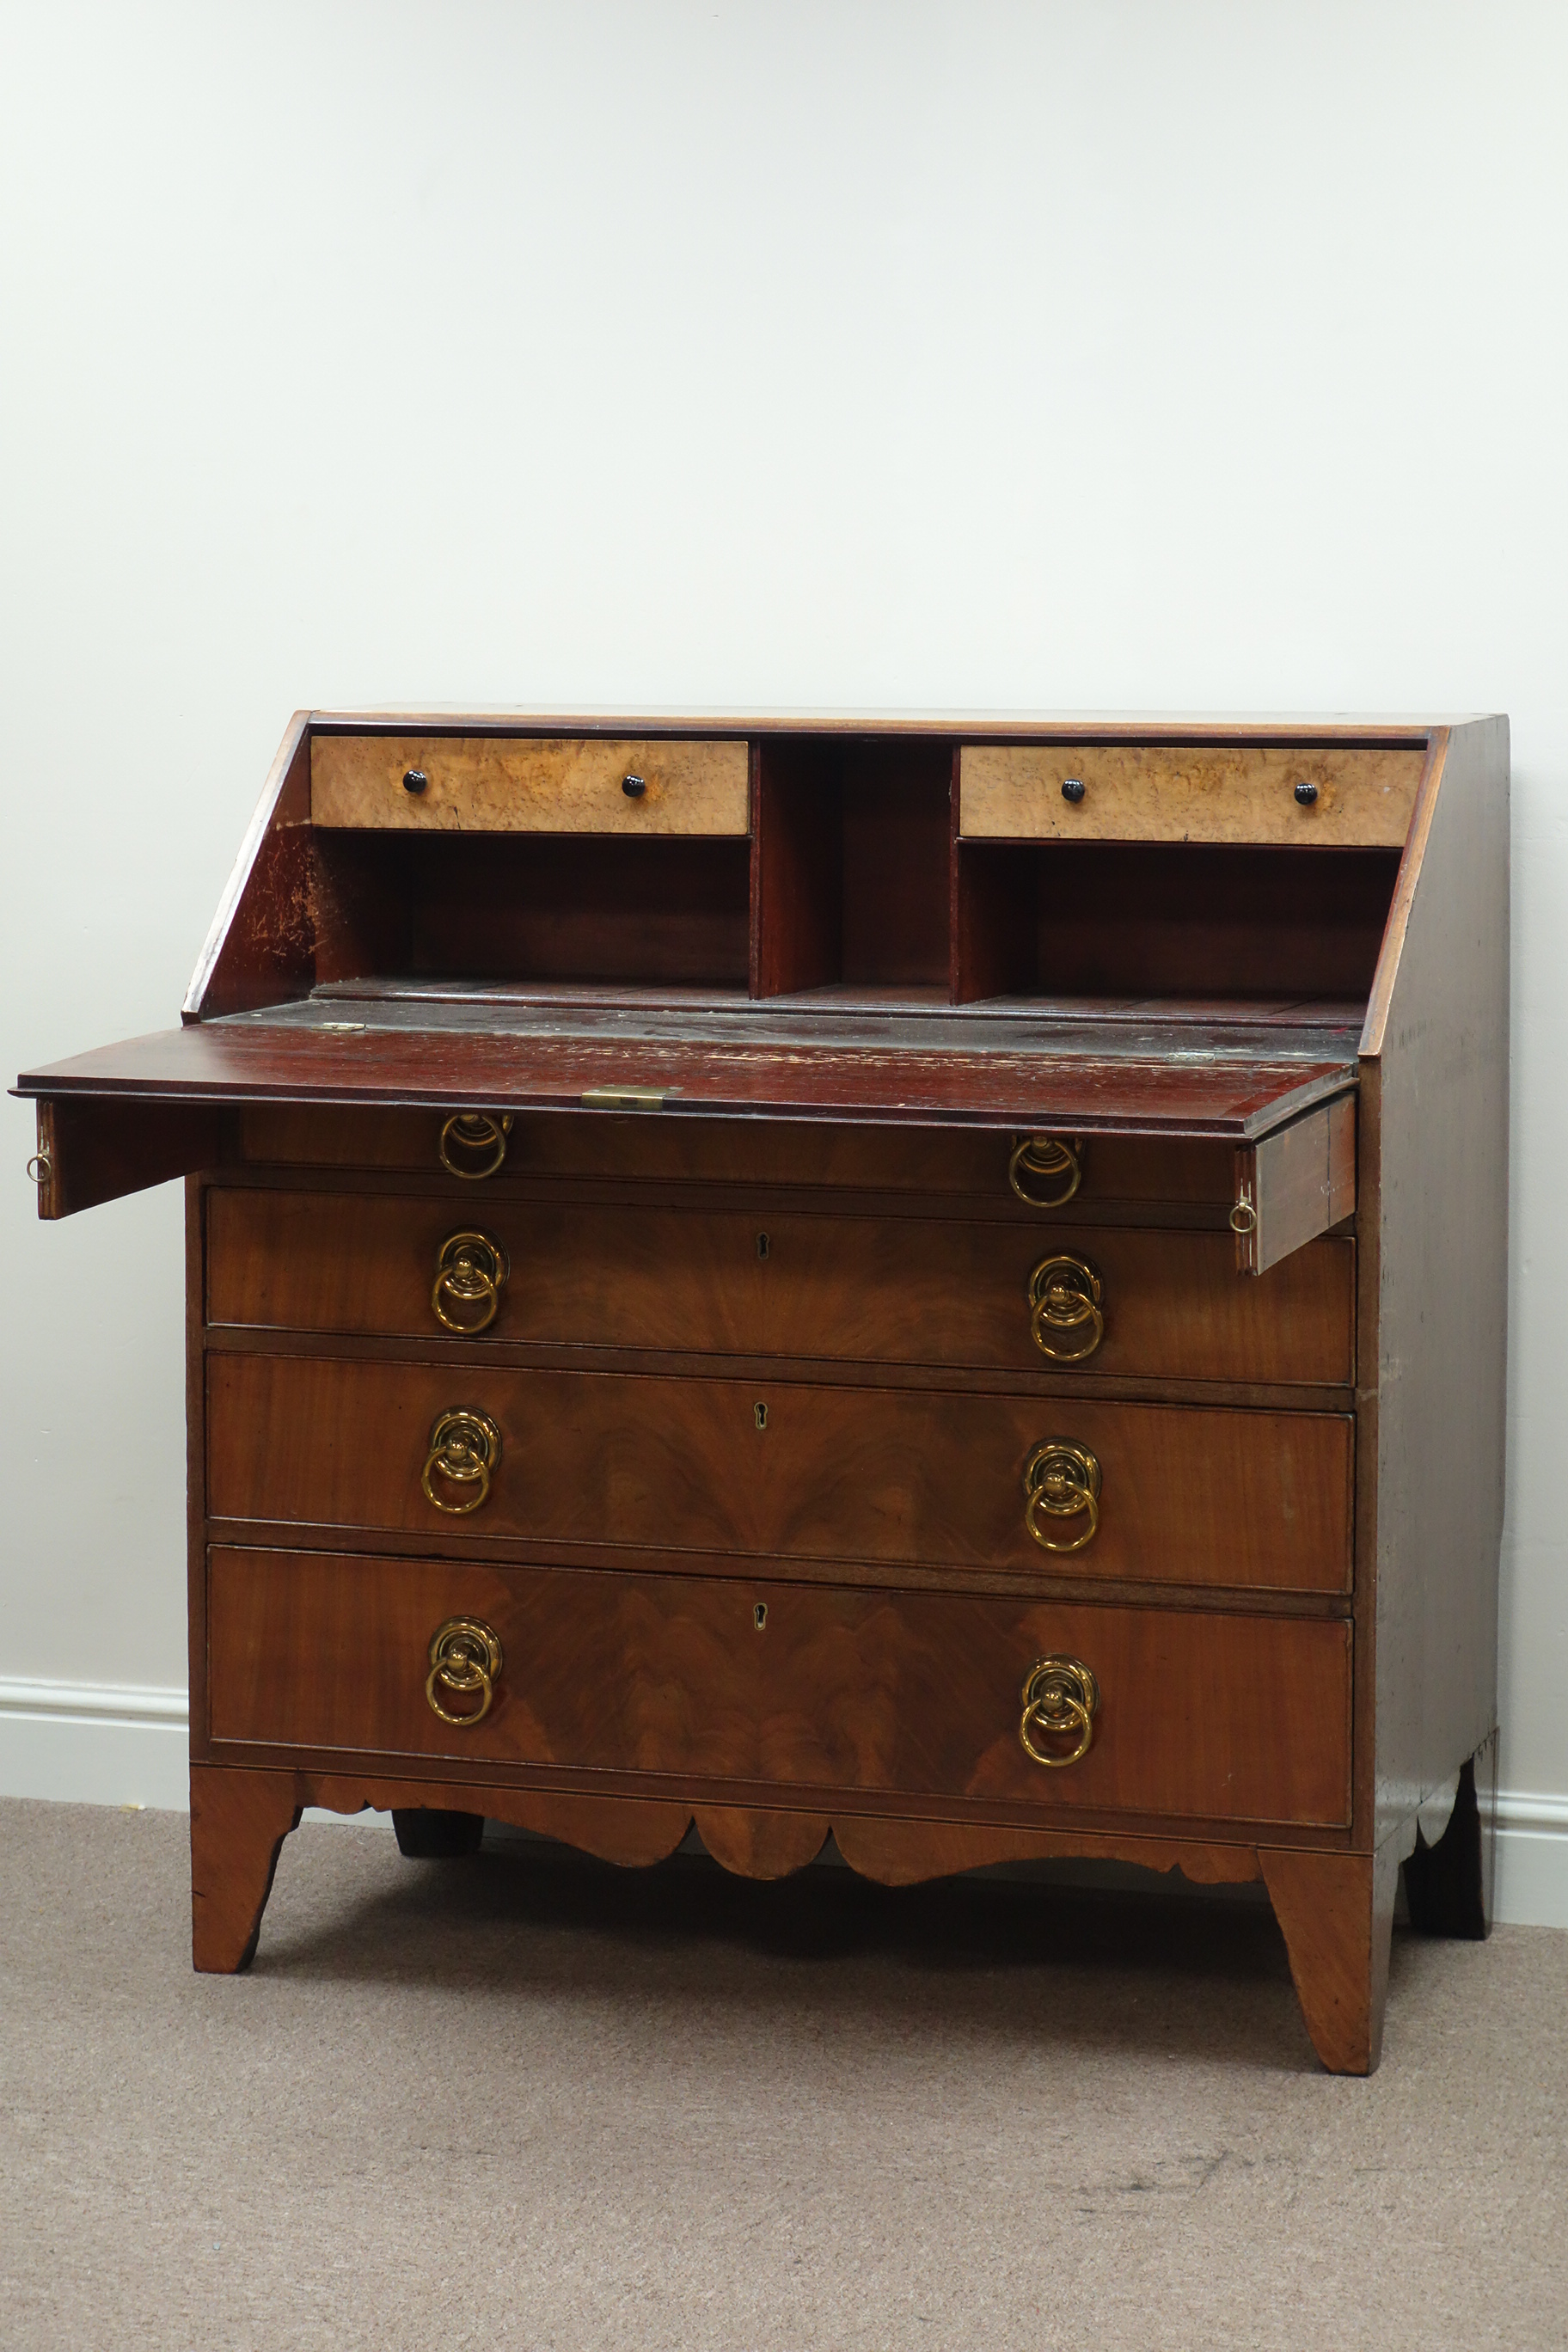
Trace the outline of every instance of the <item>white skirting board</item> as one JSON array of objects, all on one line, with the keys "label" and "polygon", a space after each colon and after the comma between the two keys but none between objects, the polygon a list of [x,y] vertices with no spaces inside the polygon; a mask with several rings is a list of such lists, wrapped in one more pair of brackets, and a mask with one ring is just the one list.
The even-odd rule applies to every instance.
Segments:
[{"label": "white skirting board", "polygon": [[[0,1797],[186,1811],[188,1808],[188,1696],[183,1688],[102,1686],[0,1678]],[[390,1827],[390,1816],[368,1812],[353,1817],[310,1807],[304,1818],[338,1825]]]},{"label": "white skirting board", "polygon": [[[0,1797],[180,1810],[187,1808],[187,1695],[183,1689],[104,1686],[12,1679],[0,1681]],[[1568,1928],[1568,1796],[1505,1790],[1499,1794],[1496,1916],[1510,1923]],[[369,1826],[384,1816],[346,1817],[311,1810],[310,1819]]]}]

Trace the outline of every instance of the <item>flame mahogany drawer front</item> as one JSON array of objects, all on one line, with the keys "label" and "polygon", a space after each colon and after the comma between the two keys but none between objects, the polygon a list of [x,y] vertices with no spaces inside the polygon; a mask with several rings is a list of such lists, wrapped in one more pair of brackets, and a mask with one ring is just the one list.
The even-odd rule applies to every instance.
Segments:
[{"label": "flame mahogany drawer front", "polygon": [[[454,1196],[475,1201],[499,1198],[515,1179],[566,1177],[639,1185],[693,1182],[929,1196],[934,1207],[963,1195],[1044,1234],[1060,1213],[1031,1209],[1016,1199],[1008,1182],[1009,1139],[991,1132],[893,1129],[779,1119],[659,1118],[597,1111],[584,1116],[519,1114],[512,1121],[494,1179],[454,1187]],[[263,1104],[246,1107],[237,1124],[241,1156],[256,1165],[405,1170],[434,1178],[440,1169],[441,1113],[384,1108],[342,1111],[328,1108]],[[1173,1209],[1210,1208],[1219,1224],[1237,1196],[1235,1147],[1201,1138],[1176,1141],[1097,1136],[1078,1148],[1082,1180],[1070,1213],[1074,1219],[1126,1203],[1145,1204],[1152,1223]]]},{"label": "flame mahogany drawer front", "polygon": [[[207,1363],[208,1507],[217,1519],[535,1541],[824,1561],[861,1559],[1315,1592],[1346,1591],[1350,1583],[1352,1424],[1351,1416],[658,1376],[213,1352]],[[1073,1452],[1053,1464],[1040,1456],[1050,1440]],[[490,1454],[480,1476],[469,1441]]]},{"label": "flame mahogany drawer front", "polygon": [[[789,1584],[214,1549],[208,1571],[209,1712],[213,1741],[741,1783],[1059,1809],[1127,1809],[1163,1815],[1337,1827],[1348,1821],[1351,1629],[1338,1622],[793,1586]],[[1060,1769],[1032,1760],[1020,1739],[1025,1677],[1045,1657],[1087,1666],[1094,1683],[1093,1743]],[[432,1667],[432,1643],[456,1620],[491,1642],[484,1676],[458,1668],[450,1685]],[[1029,1727],[1047,1752],[1068,1753],[1066,1738]]]},{"label": "flame mahogany drawer front", "polygon": [[[503,1341],[1042,1371],[1054,1365],[1147,1378],[1349,1384],[1352,1379],[1353,1245],[1328,1238],[1295,1252],[1257,1281],[1237,1279],[1231,1234],[967,1221],[542,1204],[496,1198],[462,1202],[220,1188],[209,1199],[208,1318],[214,1324],[426,1339],[451,1329]],[[467,1251],[471,1270],[442,1276]]]}]

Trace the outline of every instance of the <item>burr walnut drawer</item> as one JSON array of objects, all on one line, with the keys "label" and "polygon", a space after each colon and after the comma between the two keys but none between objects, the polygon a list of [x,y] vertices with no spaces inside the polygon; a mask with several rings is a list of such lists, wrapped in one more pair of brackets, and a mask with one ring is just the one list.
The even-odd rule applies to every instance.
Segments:
[{"label": "burr walnut drawer", "polygon": [[444,1330],[514,1342],[1029,1370],[1078,1368],[1111,1375],[1279,1383],[1352,1382],[1353,1244],[1328,1238],[1296,1251],[1259,1278],[1238,1278],[1230,1234],[977,1221],[545,1204],[493,1196],[470,1202],[222,1188],[209,1195],[208,1314],[212,1323],[353,1335],[437,1336]]},{"label": "burr walnut drawer", "polygon": [[311,814],[317,826],[375,830],[569,833],[616,835],[746,835],[750,830],[748,745],[742,740],[321,735],[311,744]]},{"label": "burr walnut drawer", "polygon": [[207,1363],[208,1509],[216,1519],[533,1542],[556,1553],[571,1544],[825,1562],[854,1559],[1300,1591],[1342,1592],[1350,1584],[1352,1423],[1349,1415],[631,1374],[508,1370],[467,1361],[437,1365],[211,1350]]},{"label": "burr walnut drawer", "polygon": [[960,756],[960,832],[963,838],[1404,847],[1426,756],[1421,746],[1272,748],[1220,744],[1091,744],[963,745]]},{"label": "burr walnut drawer", "polygon": [[[209,1555],[209,1726],[213,1741],[615,1774],[899,1797],[1335,1826],[1349,1819],[1350,1627],[1334,1621],[804,1587],[769,1580],[685,1578],[217,1549]],[[1025,1752],[1025,1680],[1046,1659],[1089,1671],[1090,1706],[1055,1732],[1037,1713],[1026,1728],[1037,1752],[1069,1760],[1053,1768]],[[466,1652],[437,1638],[459,1622]]]}]

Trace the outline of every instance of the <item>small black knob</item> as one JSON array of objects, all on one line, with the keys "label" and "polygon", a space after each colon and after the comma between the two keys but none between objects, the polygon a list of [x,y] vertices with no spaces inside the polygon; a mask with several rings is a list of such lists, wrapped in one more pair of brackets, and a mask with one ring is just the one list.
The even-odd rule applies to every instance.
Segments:
[{"label": "small black knob", "polygon": [[640,776],[629,772],[622,779],[622,791],[628,798],[637,798],[642,796],[646,790],[646,780]]},{"label": "small black knob", "polygon": [[1297,782],[1294,787],[1294,797],[1300,805],[1309,806],[1314,803],[1319,796],[1319,787],[1313,782],[1304,780]]},{"label": "small black knob", "polygon": [[405,789],[412,794],[421,794],[426,790],[427,777],[422,770],[415,768],[405,772],[403,781]]},{"label": "small black knob", "polygon": [[1063,782],[1061,789],[1063,798],[1071,803],[1075,804],[1084,800],[1086,788],[1082,779],[1070,777]]}]

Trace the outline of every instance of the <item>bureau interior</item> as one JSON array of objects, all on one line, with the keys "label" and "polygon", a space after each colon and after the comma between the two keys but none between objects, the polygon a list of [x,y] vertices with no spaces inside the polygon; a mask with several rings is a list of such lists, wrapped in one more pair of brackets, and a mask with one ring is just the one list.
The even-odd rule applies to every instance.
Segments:
[{"label": "bureau interior", "polygon": [[862,993],[884,991],[945,1003],[949,995],[953,746],[946,741],[816,740],[787,737],[762,741],[753,817],[756,833],[757,992],[763,997],[831,988]]},{"label": "bureau interior", "polygon": [[591,810],[576,831],[507,830],[503,812],[475,802],[447,824],[400,830],[398,806],[312,828],[310,893],[316,982],[367,982],[416,997],[445,983],[512,987],[526,993],[597,987],[695,991],[722,1000],[795,998],[805,1008],[855,1003],[918,1011],[986,1003],[1102,1011],[1110,1004],[1365,1003],[1401,864],[1388,831],[1353,845],[1275,845],[1245,828],[1258,822],[1256,801],[1237,791],[1228,806],[1236,835],[1195,840],[1097,837],[1093,801],[1079,838],[1058,838],[1047,798],[1016,803],[1026,831],[1039,816],[1039,838],[972,838],[959,830],[962,746],[953,737],[779,733],[753,738],[731,832],[628,831],[616,805]]},{"label": "bureau interior", "polygon": [[757,993],[766,996],[836,992],[976,1004],[991,1000],[1044,1001],[1066,1013],[1078,1003],[1298,1003],[1305,999],[1365,1004],[1401,865],[1399,848],[1106,840],[962,840],[955,821],[957,744],[944,740],[825,743],[784,739],[762,744],[755,801]]},{"label": "bureau interior", "polygon": [[1332,1000],[1365,1003],[1400,867],[1398,850],[1075,841],[956,846],[961,923],[955,994],[963,1003],[995,995],[1106,999]]},{"label": "bureau interior", "polygon": [[554,981],[690,986],[744,996],[748,980],[750,844],[745,838],[450,832],[426,835],[334,832],[318,832],[319,855],[342,919],[324,925],[317,954],[318,981],[356,979],[374,973],[407,982],[468,979],[524,984]]}]

